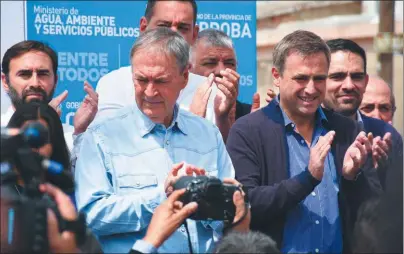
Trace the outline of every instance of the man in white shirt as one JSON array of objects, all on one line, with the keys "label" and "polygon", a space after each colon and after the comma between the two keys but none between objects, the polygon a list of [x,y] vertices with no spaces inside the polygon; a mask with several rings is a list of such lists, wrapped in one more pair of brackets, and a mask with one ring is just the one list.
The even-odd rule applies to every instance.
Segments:
[{"label": "man in white shirt", "polygon": [[[9,96],[12,104],[6,112],[7,113],[1,115],[1,127],[6,126],[18,105],[34,100],[47,102],[60,113],[59,105],[67,98],[68,91],[65,91],[54,99],[52,99],[56,86],[58,77],[57,76],[58,59],[57,54],[53,49],[41,42],[29,40],[18,43],[9,48],[4,55],[2,63],[2,72],[1,77],[3,88]],[[88,126],[94,118],[97,111],[98,103],[98,96],[91,86],[85,81],[84,90],[88,93],[80,107],[77,111],[74,120],[74,126],[63,124],[66,142],[71,152],[73,165],[75,160],[75,155],[80,142],[80,135],[86,130]]]},{"label": "man in white shirt", "polygon": [[[239,77],[232,79],[232,75],[229,71],[221,78],[212,76],[207,79],[204,77],[190,73],[188,82],[186,86],[181,92],[177,102],[182,109],[195,113],[196,107],[192,107],[192,102],[198,87],[202,84],[211,87],[206,94],[208,105],[204,117],[218,126],[221,131],[223,125],[228,124],[228,117],[223,117],[228,115],[231,108],[229,105],[232,100],[232,97],[237,96],[237,88]],[[140,33],[161,26],[167,27],[177,32],[191,45],[195,42],[200,28],[196,25],[197,7],[195,0],[179,1],[161,1],[149,0],[146,7],[145,14],[140,20]],[[135,91],[131,75],[131,67],[127,66],[111,72],[101,78],[98,83],[96,89],[99,95],[99,107],[97,117],[102,116],[108,116],[112,112],[117,109],[133,103],[135,96]],[[220,116],[215,112],[214,103],[216,97],[216,112],[220,111]],[[220,86],[213,85],[213,81]]]}]

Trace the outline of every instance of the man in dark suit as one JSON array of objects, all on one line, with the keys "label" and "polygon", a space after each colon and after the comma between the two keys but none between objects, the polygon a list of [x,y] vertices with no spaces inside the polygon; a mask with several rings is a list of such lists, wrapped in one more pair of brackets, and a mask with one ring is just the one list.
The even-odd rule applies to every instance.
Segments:
[{"label": "man in dark suit", "polygon": [[307,31],[295,31],[282,39],[274,49],[272,73],[275,85],[279,87],[280,95],[267,106],[238,120],[230,130],[227,147],[236,172],[236,177],[248,190],[252,215],[251,228],[268,234],[276,241],[282,252],[290,253],[303,252],[340,252],[349,250],[351,235],[358,207],[373,195],[379,195],[380,185],[377,177],[369,177],[372,173],[376,174],[368,155],[371,150],[371,142],[355,121],[320,107],[324,98],[326,82],[330,60],[329,48],[319,36]]},{"label": "man in dark suit", "polygon": [[368,83],[369,77],[366,70],[366,53],[358,44],[353,41],[345,39],[335,39],[326,42],[331,52],[331,59],[327,82],[325,99],[322,105],[356,121],[360,124],[364,131],[380,137],[373,140],[373,154],[374,165],[377,169],[383,189],[385,187],[386,171],[393,167],[392,163],[398,163],[397,158],[402,158],[403,144],[401,135],[389,124],[381,120],[366,116],[359,111],[359,107],[361,103]]}]

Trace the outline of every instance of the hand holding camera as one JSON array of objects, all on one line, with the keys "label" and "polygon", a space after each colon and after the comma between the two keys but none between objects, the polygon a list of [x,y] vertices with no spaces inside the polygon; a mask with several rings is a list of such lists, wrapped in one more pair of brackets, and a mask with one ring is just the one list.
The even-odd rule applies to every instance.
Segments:
[{"label": "hand holding camera", "polygon": [[184,162],[179,162],[181,163],[174,164],[165,182],[165,190],[167,197],[172,193],[174,189],[173,188],[174,183],[181,177],[184,176],[192,176],[193,174],[200,175],[205,175],[205,170],[189,164],[187,164]]},{"label": "hand holding camera", "polygon": [[181,196],[185,193],[185,189],[175,191],[169,196],[167,200],[157,207],[150,223],[144,240],[157,248],[182,224],[184,220],[197,210],[198,205],[194,202],[189,203],[185,205],[179,200]]},{"label": "hand holding camera", "polygon": [[235,179],[226,179],[223,183],[219,178],[205,176],[184,176],[174,183],[174,190],[177,190],[185,188],[186,190],[184,194],[180,199],[183,203],[185,205],[191,202],[196,202],[198,205],[198,210],[190,216],[190,219],[197,220],[217,220],[224,221],[227,226],[232,227],[237,225],[244,220],[244,218],[249,216],[249,209],[246,204],[246,196],[242,189],[240,184]]},{"label": "hand holding camera", "polygon": [[[50,251],[53,253],[78,253],[78,251],[75,233],[67,230],[62,232],[59,231],[58,221],[54,212],[50,209],[48,209],[47,217],[48,225],[48,236]],[[50,184],[41,184],[39,187],[41,192],[46,193],[56,202],[59,211],[64,220],[71,221],[76,221],[78,217],[76,210],[69,197],[58,188]]]}]

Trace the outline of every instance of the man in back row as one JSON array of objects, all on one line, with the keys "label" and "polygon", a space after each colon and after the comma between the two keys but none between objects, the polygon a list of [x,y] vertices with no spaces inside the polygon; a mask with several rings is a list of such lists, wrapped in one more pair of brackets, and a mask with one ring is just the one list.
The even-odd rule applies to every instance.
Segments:
[{"label": "man in back row", "polygon": [[[222,31],[214,29],[207,29],[200,32],[195,42],[191,48],[191,58],[190,56],[191,67],[190,71],[199,75],[207,77],[212,74],[216,77],[223,78],[223,74],[227,71],[233,71],[234,75],[238,77],[237,69],[238,63],[234,45],[232,39]],[[228,102],[227,107],[231,107],[230,112],[228,115],[228,124],[227,128],[221,128],[221,132],[224,139],[226,141],[229,130],[231,126],[238,118],[255,111],[260,108],[260,97],[258,92],[254,94],[252,104],[243,103],[238,100],[237,99],[239,87],[237,85],[235,95],[226,90]],[[206,85],[201,85],[198,89],[191,106],[199,108],[193,112],[203,117],[206,110],[208,101],[207,102],[205,94],[209,94],[210,87]],[[219,109],[221,105],[217,105],[219,100],[215,100],[214,104],[215,114],[218,116],[222,115],[218,109]],[[267,89],[267,101],[276,95],[271,89]],[[200,94],[203,96],[198,96]]]},{"label": "man in back row", "polygon": [[370,74],[368,83],[361,103],[360,108],[361,113],[369,117],[380,119],[387,123],[392,124],[393,119],[395,111],[396,111],[395,98],[390,85],[386,83],[383,79],[377,76],[371,75]]},{"label": "man in back row", "polygon": [[[230,111],[229,102],[231,99],[227,95],[233,96],[236,92],[239,76],[229,69],[224,71],[222,78],[212,76],[207,79],[203,77],[190,72],[188,83],[181,92],[178,101],[181,108],[192,112],[191,105],[195,94],[198,87],[203,84],[212,87],[211,92],[207,96],[208,104],[205,116],[210,121],[216,124],[220,130],[224,129],[228,129],[227,117]],[[195,0],[177,1],[163,1],[149,0],[145,11],[145,15],[141,18],[139,27],[141,33],[157,27],[167,27],[179,33],[191,46],[195,42],[200,28],[196,25],[197,7]],[[104,116],[117,109],[133,103],[135,92],[131,78],[131,70],[130,66],[126,66],[112,72],[102,77],[99,81],[96,90],[99,95],[99,112],[97,116]],[[215,113],[214,106],[214,99],[217,95],[221,98],[220,103]],[[217,84],[212,86],[213,81]],[[231,92],[228,95],[227,91]]]},{"label": "man in back row", "polygon": [[359,107],[362,101],[369,78],[366,68],[367,65],[366,54],[363,48],[353,41],[345,39],[334,39],[326,42],[331,51],[331,58],[330,67],[327,80],[326,93],[324,101],[324,106],[337,112],[358,122],[363,130],[369,133],[370,132],[375,136],[380,136],[373,140],[373,153],[374,165],[377,169],[382,186],[385,187],[386,172],[389,168],[393,168],[392,163],[397,163],[396,160],[402,157],[403,149],[402,137],[390,124],[386,123],[381,120],[366,116],[359,111]]},{"label": "man in back row", "polygon": [[[7,125],[16,108],[21,104],[34,100],[49,103],[54,109],[58,111],[58,107],[67,96],[67,90],[53,99],[58,79],[57,71],[58,65],[58,57],[56,52],[49,46],[39,41],[27,40],[18,43],[9,48],[5,53],[3,58],[1,79],[3,87],[9,96],[12,104],[5,114],[1,115],[1,126]],[[97,112],[98,102],[98,96],[89,83],[85,82],[84,89],[87,94],[84,99],[74,118],[74,127],[63,124],[66,142],[71,152],[71,159],[73,170],[82,134],[87,128],[94,118]]]}]

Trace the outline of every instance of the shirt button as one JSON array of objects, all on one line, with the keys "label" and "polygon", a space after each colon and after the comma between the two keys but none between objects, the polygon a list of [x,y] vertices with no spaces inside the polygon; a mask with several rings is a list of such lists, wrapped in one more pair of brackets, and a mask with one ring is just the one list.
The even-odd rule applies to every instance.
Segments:
[{"label": "shirt button", "polygon": [[139,187],[141,185],[139,184],[141,183],[137,182],[135,183],[136,187]]},{"label": "shirt button", "polygon": [[319,249],[316,248],[315,251],[317,253],[319,253]]},{"label": "shirt button", "polygon": [[294,128],[296,126],[293,124],[291,124],[291,127]]},{"label": "shirt button", "polygon": [[315,224],[317,224],[318,226],[319,222],[318,219],[317,221],[316,219]]},{"label": "shirt button", "polygon": [[301,143],[302,144],[306,143],[305,142],[302,138]]},{"label": "shirt button", "polygon": [[168,139],[166,142],[166,145],[169,145],[170,143],[170,141]]},{"label": "shirt button", "polygon": [[310,194],[313,196],[316,196],[316,193],[314,191]]}]

